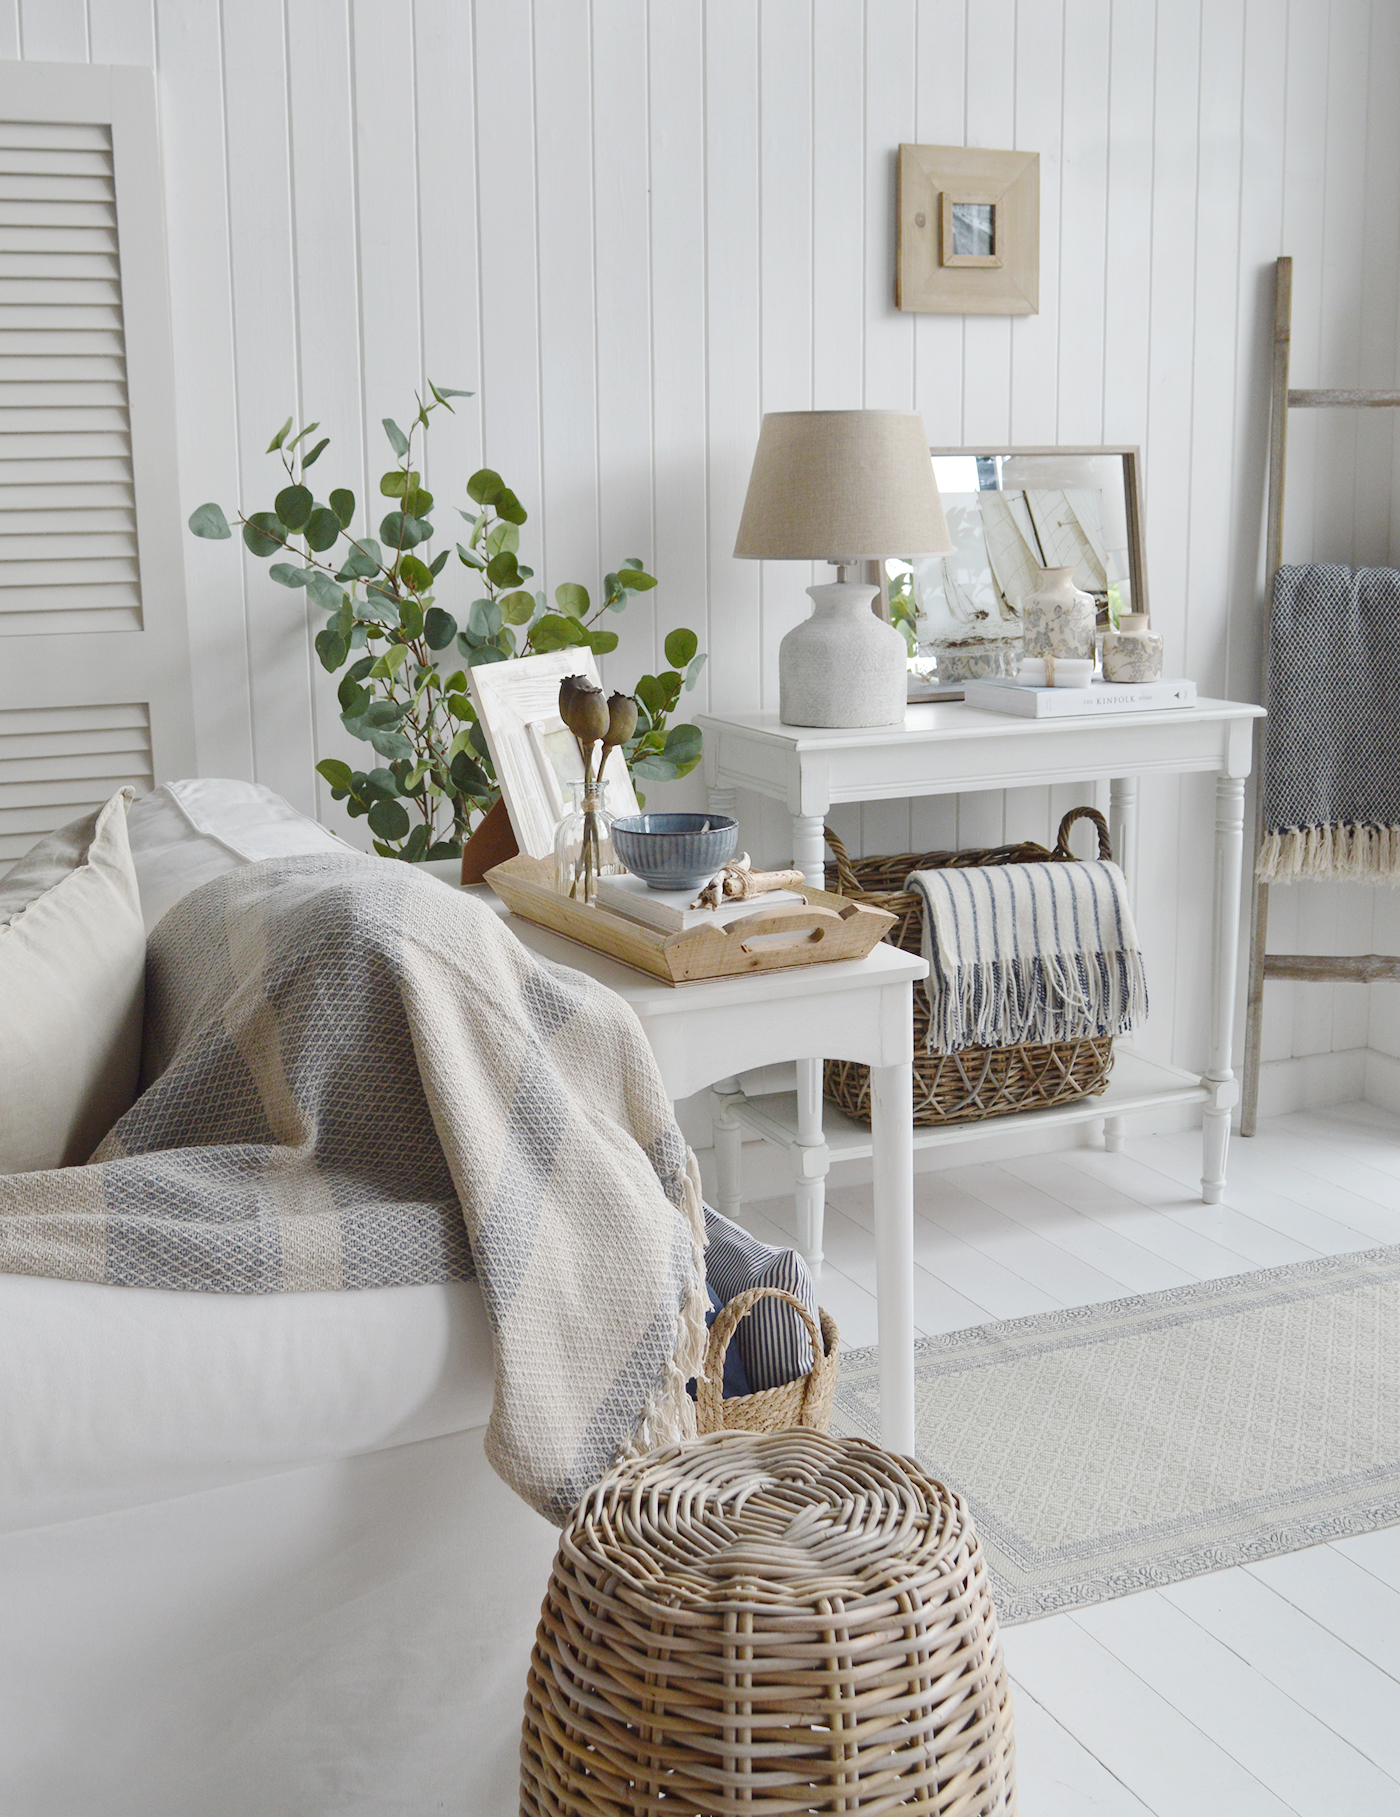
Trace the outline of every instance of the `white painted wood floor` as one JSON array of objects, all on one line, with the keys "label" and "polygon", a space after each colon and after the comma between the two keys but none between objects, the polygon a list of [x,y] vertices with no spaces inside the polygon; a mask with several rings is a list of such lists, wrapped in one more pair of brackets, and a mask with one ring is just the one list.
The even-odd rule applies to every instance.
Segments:
[{"label": "white painted wood floor", "polygon": [[[1015,1685],[1021,1809],[1025,1817],[1194,1817],[1400,1815],[1400,1526],[1005,1630],[1005,1646]],[[1130,1140],[1124,1155],[1085,1149],[916,1175],[915,1322],[927,1334],[1350,1250],[1400,1243],[1400,1119],[1361,1103],[1270,1119],[1252,1141],[1231,1140],[1227,1203],[1208,1208],[1196,1197],[1201,1142],[1195,1133]],[[876,1342],[870,1188],[837,1185],[828,1189],[824,1268],[818,1291],[851,1348]],[[793,1241],[792,1202],[770,1199],[744,1206],[743,1222],[766,1241]]]}]

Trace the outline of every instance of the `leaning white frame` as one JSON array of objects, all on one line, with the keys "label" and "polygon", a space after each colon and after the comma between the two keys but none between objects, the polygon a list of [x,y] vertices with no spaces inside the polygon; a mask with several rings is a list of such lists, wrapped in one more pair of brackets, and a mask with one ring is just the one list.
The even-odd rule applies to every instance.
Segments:
[{"label": "leaning white frame", "polygon": [[[584,646],[474,667],[467,672],[470,695],[482,726],[519,850],[532,858],[546,858],[553,850],[554,835],[565,804],[557,778],[531,728],[558,720],[559,684],[569,675],[582,675],[601,686],[594,655]],[[609,784],[609,809],[616,815],[630,815],[641,811],[621,751],[613,752],[605,773]]]}]

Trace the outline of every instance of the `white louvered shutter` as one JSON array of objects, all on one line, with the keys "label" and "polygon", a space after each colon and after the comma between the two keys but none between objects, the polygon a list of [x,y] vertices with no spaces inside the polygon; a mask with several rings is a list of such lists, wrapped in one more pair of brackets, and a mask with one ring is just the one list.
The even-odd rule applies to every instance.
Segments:
[{"label": "white louvered shutter", "polygon": [[0,868],[48,831],[131,782],[139,787],[195,768],[176,457],[166,256],[153,75],[138,68],[15,63],[0,65]]}]

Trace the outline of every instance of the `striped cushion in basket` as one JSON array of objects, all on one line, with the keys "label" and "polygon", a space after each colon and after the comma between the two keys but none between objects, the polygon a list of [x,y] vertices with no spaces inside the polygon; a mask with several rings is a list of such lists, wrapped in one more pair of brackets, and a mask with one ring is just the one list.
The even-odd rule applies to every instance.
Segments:
[{"label": "striped cushion in basket", "polygon": [[[788,1290],[809,1309],[815,1322],[819,1317],[815,1286],[806,1262],[795,1251],[768,1246],[705,1205],[707,1280],[725,1304],[751,1287],[772,1286]],[[786,1303],[769,1298],[759,1302],[739,1324],[733,1340],[742,1358],[750,1389],[755,1392],[790,1382],[812,1370],[812,1344],[798,1313]]]}]

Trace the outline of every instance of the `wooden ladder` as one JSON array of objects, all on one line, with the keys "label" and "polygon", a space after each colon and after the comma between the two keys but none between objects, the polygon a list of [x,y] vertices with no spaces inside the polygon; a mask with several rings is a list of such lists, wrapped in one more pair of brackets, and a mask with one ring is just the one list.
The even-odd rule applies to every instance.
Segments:
[{"label": "wooden ladder", "polygon": [[[1264,776],[1263,755],[1268,721],[1262,720],[1256,733],[1256,828],[1242,1105],[1241,1135],[1253,1136],[1257,1119],[1264,982],[1270,978],[1307,982],[1349,982],[1400,981],[1400,958],[1377,954],[1345,956],[1268,954],[1266,950],[1269,887],[1257,878],[1258,855],[1263,835]],[[1289,409],[1339,408],[1400,408],[1400,391],[1337,389],[1305,390],[1289,388],[1292,292],[1292,258],[1277,259],[1269,451],[1266,556],[1266,614],[1262,654],[1261,705],[1269,706],[1269,623],[1276,577],[1281,566],[1287,442],[1287,417]]]}]

